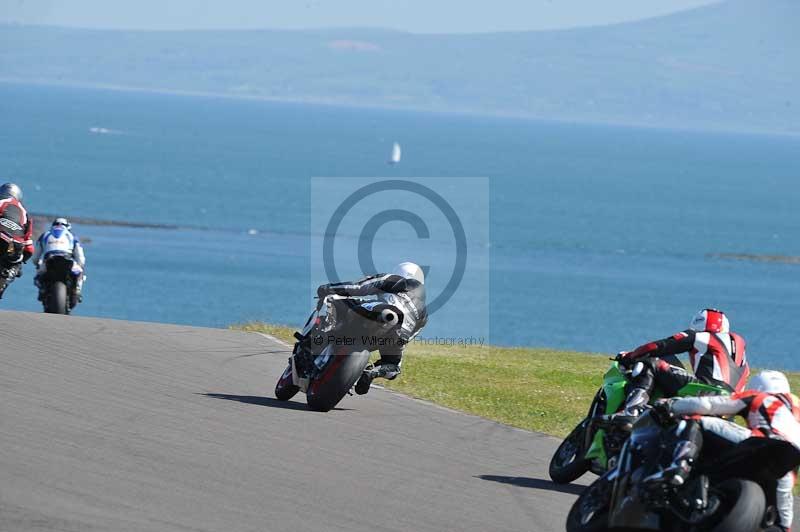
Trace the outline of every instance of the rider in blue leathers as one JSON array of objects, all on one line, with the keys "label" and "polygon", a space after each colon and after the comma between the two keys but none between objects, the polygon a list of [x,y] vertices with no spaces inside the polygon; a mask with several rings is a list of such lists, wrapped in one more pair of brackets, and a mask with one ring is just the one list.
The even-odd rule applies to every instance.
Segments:
[{"label": "rider in blue leathers", "polygon": [[42,287],[39,282],[40,277],[46,270],[46,259],[53,254],[61,254],[69,256],[73,259],[73,272],[76,277],[76,284],[75,293],[77,301],[82,301],[81,291],[84,279],[85,257],[80,241],[71,231],[71,226],[66,218],[56,218],[53,222],[50,230],[41,234],[35,243],[35,249],[32,259],[37,268],[37,272],[34,282],[39,289],[39,301],[43,298]]}]

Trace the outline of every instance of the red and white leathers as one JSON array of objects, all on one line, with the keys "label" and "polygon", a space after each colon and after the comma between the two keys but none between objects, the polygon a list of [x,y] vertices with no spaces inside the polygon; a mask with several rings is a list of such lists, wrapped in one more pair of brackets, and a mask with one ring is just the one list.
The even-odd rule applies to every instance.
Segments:
[{"label": "red and white leathers", "polygon": [[[800,402],[792,393],[770,393],[748,390],[728,396],[708,396],[683,398],[675,400],[671,403],[670,409],[674,414],[687,416],[696,415],[702,416],[699,421],[703,430],[711,432],[735,444],[751,437],[777,438],[789,442],[800,451]],[[792,492],[796,477],[793,470],[779,480],[776,494],[780,523],[784,528],[790,529],[793,518],[793,497]],[[740,415],[747,420],[747,429],[732,422],[714,416],[728,416]]]},{"label": "red and white leathers", "polygon": [[750,372],[746,356],[746,342],[742,336],[731,332],[699,332],[689,328],[670,337],[647,343],[626,354],[625,358],[634,359],[648,357],[661,357],[688,352],[694,376],[702,382],[722,385],[734,391],[742,391]]},{"label": "red and white leathers", "polygon": [[20,201],[13,197],[0,199],[0,230],[8,237],[23,245],[22,251],[23,255],[18,262],[27,260],[34,252],[32,237],[32,222],[26,210]]}]

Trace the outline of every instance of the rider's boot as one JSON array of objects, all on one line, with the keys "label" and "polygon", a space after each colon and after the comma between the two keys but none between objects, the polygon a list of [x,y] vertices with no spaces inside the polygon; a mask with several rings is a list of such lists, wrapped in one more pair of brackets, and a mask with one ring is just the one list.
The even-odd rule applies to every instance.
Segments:
[{"label": "rider's boot", "polygon": [[643,482],[652,483],[662,483],[674,486],[682,486],[688,478],[693,464],[699,454],[702,444],[702,435],[700,428],[696,422],[689,421],[679,423],[677,436],[681,438],[675,446],[671,464],[662,470],[645,478]]},{"label": "rider's boot", "polygon": [[605,417],[608,421],[612,423],[619,429],[628,431],[632,430],[634,424],[643,411],[649,400],[649,394],[647,390],[642,388],[634,388],[628,395],[624,409],[620,412],[606,416]]},{"label": "rider's boot", "polygon": [[641,415],[650,399],[650,393],[654,384],[654,377],[652,369],[649,363],[641,361],[636,363],[631,373],[632,383],[632,388],[628,394],[624,408],[621,413],[616,415],[619,419],[627,423],[631,423]]},{"label": "rider's boot", "polygon": [[81,289],[82,283],[78,282],[73,289],[70,298],[70,308],[76,307],[78,303],[82,302],[82,291]]},{"label": "rider's boot", "polygon": [[33,281],[38,290],[38,301],[44,301],[45,291],[45,287],[41,282],[40,275],[37,273]]},{"label": "rider's boot", "polygon": [[689,441],[683,441],[678,444],[675,450],[672,463],[664,469],[645,478],[643,482],[650,483],[662,483],[674,486],[682,486],[688,478],[691,471],[691,467],[698,450],[695,444]]},{"label": "rider's boot", "polygon": [[7,285],[14,281],[18,277],[21,270],[21,263],[17,264],[12,264],[6,268],[0,270],[0,277],[5,281],[1,290],[0,288],[0,299],[1,299]]},{"label": "rider's boot", "polygon": [[644,410],[650,399],[649,390],[637,387],[631,390],[626,399],[626,403],[624,408],[622,414],[627,416],[638,417]]},{"label": "rider's boot", "polygon": [[82,274],[78,276],[75,289],[75,297],[78,303],[83,302],[82,295],[82,287],[85,280],[85,276],[82,272]]},{"label": "rider's boot", "polygon": [[361,376],[357,382],[354,389],[357,395],[362,395],[368,393],[371,383],[374,378],[373,374],[374,368],[373,364],[369,364],[364,370]]},{"label": "rider's boot", "polygon": [[384,378],[388,380],[393,380],[401,373],[400,364],[385,362],[379,359],[374,365],[370,364],[365,369],[355,386],[355,392],[360,395],[366,394],[369,390],[372,381],[376,378]]}]

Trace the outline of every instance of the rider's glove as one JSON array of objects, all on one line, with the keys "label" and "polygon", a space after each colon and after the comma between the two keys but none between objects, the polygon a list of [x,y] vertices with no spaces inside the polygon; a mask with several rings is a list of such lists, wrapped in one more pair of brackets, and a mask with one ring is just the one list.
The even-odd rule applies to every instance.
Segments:
[{"label": "rider's glove", "polygon": [[631,358],[629,351],[621,351],[616,354],[615,360],[624,366],[629,366],[635,362],[635,359]]},{"label": "rider's glove", "polygon": [[319,299],[323,299],[324,297],[328,295],[327,285],[320,285],[317,290],[317,296]]}]

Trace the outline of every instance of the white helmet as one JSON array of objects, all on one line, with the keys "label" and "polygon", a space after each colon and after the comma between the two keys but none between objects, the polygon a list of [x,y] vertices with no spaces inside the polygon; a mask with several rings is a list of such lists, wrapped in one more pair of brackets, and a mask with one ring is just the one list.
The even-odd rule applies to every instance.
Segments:
[{"label": "white helmet", "polygon": [[391,273],[408,279],[414,279],[420,282],[420,284],[424,284],[424,274],[421,268],[416,264],[412,262],[402,262],[396,266]]},{"label": "white helmet", "polygon": [[689,328],[694,331],[699,332],[724,333],[728,333],[730,329],[729,321],[726,315],[720,310],[708,308],[700,311],[691,320]]},{"label": "white helmet", "polygon": [[785,374],[779,371],[765,370],[749,380],[747,387],[749,389],[769,393],[790,393],[790,386],[787,378]]}]

